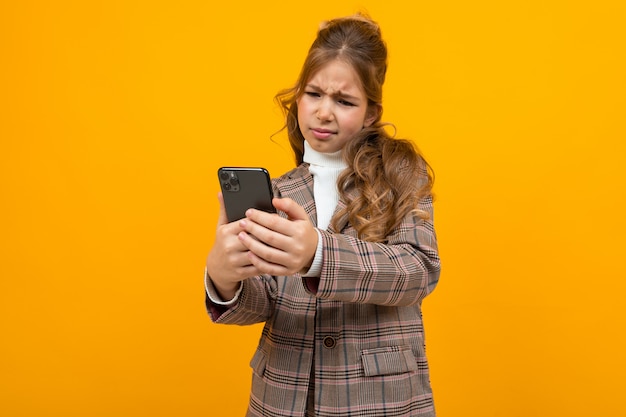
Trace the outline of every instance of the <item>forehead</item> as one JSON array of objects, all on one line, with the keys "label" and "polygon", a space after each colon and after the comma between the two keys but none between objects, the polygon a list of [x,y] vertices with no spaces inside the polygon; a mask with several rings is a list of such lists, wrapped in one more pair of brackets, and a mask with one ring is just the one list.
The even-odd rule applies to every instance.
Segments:
[{"label": "forehead", "polygon": [[337,59],[325,64],[311,76],[307,83],[323,90],[328,93],[336,93],[341,92],[353,95],[357,94],[364,95],[364,92],[360,78],[352,66],[344,61]]}]

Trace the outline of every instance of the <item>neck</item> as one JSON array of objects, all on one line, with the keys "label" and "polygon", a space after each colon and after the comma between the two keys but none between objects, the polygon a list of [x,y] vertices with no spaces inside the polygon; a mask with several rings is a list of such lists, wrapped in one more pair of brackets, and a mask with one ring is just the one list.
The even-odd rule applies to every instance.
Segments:
[{"label": "neck", "polygon": [[346,164],[343,159],[342,152],[341,150],[331,153],[322,153],[315,150],[305,141],[304,144],[304,150],[303,161],[308,163],[311,165],[315,165],[330,168],[340,169],[346,168]]}]

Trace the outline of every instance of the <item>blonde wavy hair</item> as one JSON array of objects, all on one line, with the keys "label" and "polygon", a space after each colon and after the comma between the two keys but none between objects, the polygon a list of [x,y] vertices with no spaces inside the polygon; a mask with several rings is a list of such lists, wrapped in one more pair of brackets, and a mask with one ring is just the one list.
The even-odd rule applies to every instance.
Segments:
[{"label": "blonde wavy hair", "polygon": [[299,127],[297,102],[304,93],[306,84],[327,63],[338,59],[352,66],[360,80],[371,110],[376,110],[377,117],[372,125],[364,128],[344,146],[342,154],[348,166],[339,177],[337,186],[341,198],[347,205],[345,209],[337,213],[330,222],[336,230],[341,219],[347,216],[349,222],[356,230],[361,239],[374,242],[385,242],[390,232],[400,224],[403,218],[412,213],[422,219],[428,219],[429,213],[419,207],[419,202],[426,198],[432,198],[433,174],[432,170],[413,143],[407,140],[394,138],[385,129],[386,123],[381,122],[382,110],[382,90],[387,69],[387,49],[378,24],[364,14],[351,15],[321,23],[317,36],[309,50],[298,79],[293,87],[280,91],[275,98],[286,116],[285,126],[297,165],[303,163],[304,139]]}]

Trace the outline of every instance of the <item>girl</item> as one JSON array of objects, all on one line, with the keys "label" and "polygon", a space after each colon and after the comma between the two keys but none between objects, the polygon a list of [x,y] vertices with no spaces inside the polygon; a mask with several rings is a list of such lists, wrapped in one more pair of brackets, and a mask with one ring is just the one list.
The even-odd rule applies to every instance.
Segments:
[{"label": "girl", "polygon": [[248,416],[435,416],[424,344],[420,302],[437,284],[440,266],[432,217],[432,178],[428,165],[409,141],[390,138],[381,122],[383,85],[387,66],[387,51],[377,23],[359,14],[323,23],[310,49],[296,85],[276,95],[285,112],[287,132],[298,167],[273,181],[274,205],[280,215],[249,209],[244,219],[227,224],[222,198],[215,242],[207,258],[205,281],[208,311],[213,322],[242,325],[266,322],[252,363],[253,377]]}]

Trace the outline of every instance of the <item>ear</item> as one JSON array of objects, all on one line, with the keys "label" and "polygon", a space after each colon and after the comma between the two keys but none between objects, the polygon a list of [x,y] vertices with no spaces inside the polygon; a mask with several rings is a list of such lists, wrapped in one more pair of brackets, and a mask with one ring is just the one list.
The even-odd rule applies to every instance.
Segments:
[{"label": "ear", "polygon": [[370,105],[367,110],[364,122],[364,127],[368,127],[371,126],[382,113],[382,105],[378,104],[374,104],[376,105]]}]

